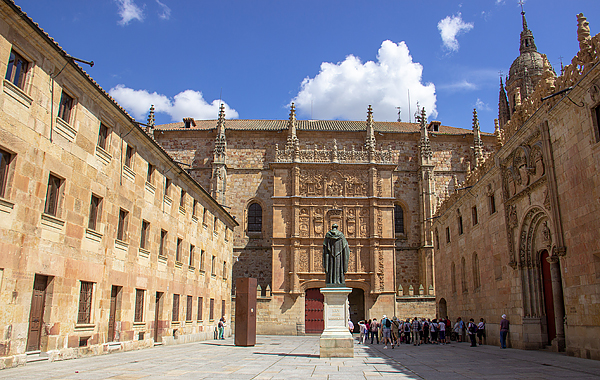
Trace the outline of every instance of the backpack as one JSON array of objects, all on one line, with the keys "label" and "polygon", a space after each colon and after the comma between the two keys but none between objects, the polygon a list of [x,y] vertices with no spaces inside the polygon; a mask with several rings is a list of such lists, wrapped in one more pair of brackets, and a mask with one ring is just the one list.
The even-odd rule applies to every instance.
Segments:
[{"label": "backpack", "polygon": [[386,318],[385,323],[386,328],[391,328],[391,320]]},{"label": "backpack", "polygon": [[477,325],[473,323],[469,323],[469,333],[471,334],[475,334],[477,331]]},{"label": "backpack", "polygon": [[410,333],[410,325],[407,321],[407,323],[404,323],[404,332],[408,333],[409,331]]},{"label": "backpack", "polygon": [[424,330],[428,330],[429,328],[429,324],[426,320],[423,324],[423,328]]}]

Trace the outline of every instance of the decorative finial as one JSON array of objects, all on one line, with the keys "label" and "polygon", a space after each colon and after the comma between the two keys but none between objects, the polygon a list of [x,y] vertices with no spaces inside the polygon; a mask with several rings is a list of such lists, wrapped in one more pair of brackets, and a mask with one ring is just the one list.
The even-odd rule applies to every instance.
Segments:
[{"label": "decorative finial", "polygon": [[290,121],[292,122],[296,120],[295,108],[295,104],[292,101],[291,105],[291,108],[289,118]]},{"label": "decorative finial", "polygon": [[478,116],[476,108],[474,108],[473,111],[473,129],[479,129],[479,125]]},{"label": "decorative finial", "polygon": [[155,125],[155,116],[154,114],[155,110],[154,105],[151,105],[148,116],[147,121],[147,126],[153,128]]},{"label": "decorative finial", "polygon": [[371,104],[368,106],[367,117],[367,133],[365,146],[370,152],[374,151],[376,146],[376,141],[374,131],[373,113]]}]

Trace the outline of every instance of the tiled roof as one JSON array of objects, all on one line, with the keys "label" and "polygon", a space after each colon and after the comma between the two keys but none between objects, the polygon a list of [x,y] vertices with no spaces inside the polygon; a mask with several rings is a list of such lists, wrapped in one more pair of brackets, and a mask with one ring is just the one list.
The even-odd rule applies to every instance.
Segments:
[{"label": "tiled roof", "polygon": [[[296,127],[298,131],[366,131],[366,121],[321,120],[296,120]],[[288,120],[258,120],[236,119],[228,119],[225,123],[226,130],[243,131],[241,130],[254,131],[279,131],[288,129]],[[374,127],[376,132],[401,133],[418,133],[420,129],[419,123],[397,122],[374,122]],[[196,120],[196,126],[188,129],[184,127],[184,122],[179,122],[157,125],[156,128],[164,131],[187,130],[209,130],[216,129],[217,120]],[[452,135],[472,134],[472,130],[439,125],[439,131],[433,133]],[[490,135],[492,134],[482,132],[482,135]]]}]

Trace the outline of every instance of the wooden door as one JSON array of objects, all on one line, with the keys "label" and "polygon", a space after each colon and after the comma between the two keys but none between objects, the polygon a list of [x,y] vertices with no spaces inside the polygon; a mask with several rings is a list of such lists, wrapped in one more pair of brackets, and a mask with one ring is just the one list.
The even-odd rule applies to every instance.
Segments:
[{"label": "wooden door", "polygon": [[360,332],[360,328],[358,322],[365,319],[364,294],[364,290],[357,288],[353,288],[352,291],[348,297],[349,306],[350,310],[350,318],[354,326],[353,332]]},{"label": "wooden door", "polygon": [[556,337],[556,327],[553,300],[552,279],[551,281],[550,263],[546,260],[549,256],[548,252],[544,250],[541,256],[542,279],[543,283],[544,301],[544,306],[546,314],[547,319],[548,339],[548,344],[551,344],[552,340]]},{"label": "wooden door", "polygon": [[318,288],[314,288],[306,290],[305,303],[305,333],[312,334],[322,333],[324,329],[324,297]]},{"label": "wooden door", "polygon": [[160,309],[161,303],[161,298],[163,294],[162,292],[156,292],[155,303],[155,311],[154,332],[154,342],[160,342],[159,327],[160,323],[161,307]]},{"label": "wooden door", "polygon": [[47,283],[47,276],[40,275],[36,274],[34,280],[33,292],[32,297],[29,321],[29,327],[27,345],[27,351],[36,351],[40,349],[40,341],[43,324],[43,317],[45,300]]},{"label": "wooden door", "polygon": [[115,333],[115,327],[117,307],[117,298],[119,290],[119,287],[115,286],[112,286],[110,304],[109,320],[108,329],[108,342],[112,342],[116,340]]}]

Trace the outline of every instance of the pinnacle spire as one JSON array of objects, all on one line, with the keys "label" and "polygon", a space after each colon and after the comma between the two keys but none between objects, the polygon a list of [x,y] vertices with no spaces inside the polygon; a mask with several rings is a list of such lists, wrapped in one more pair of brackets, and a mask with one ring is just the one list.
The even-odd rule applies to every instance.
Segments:
[{"label": "pinnacle spire", "polygon": [[296,136],[296,119],[295,104],[293,103],[292,102],[289,117],[288,127],[289,131],[289,136],[293,138],[297,137]]},{"label": "pinnacle spire", "polygon": [[534,40],[533,34],[531,30],[529,30],[525,16],[525,11],[524,13],[523,6],[524,2],[520,0],[519,4],[521,5],[521,12],[522,18],[523,30],[520,35],[520,53],[522,54],[529,51],[537,51]]},{"label": "pinnacle spire", "polygon": [[503,84],[502,77],[500,77],[499,103],[498,104],[498,115],[499,125],[502,129],[506,123],[510,120],[510,112],[507,95]]},{"label": "pinnacle spire", "polygon": [[155,125],[155,110],[154,105],[151,105],[148,116],[147,121],[147,126],[153,128]]},{"label": "pinnacle spire", "polygon": [[373,115],[372,106],[370,105],[368,106],[367,115],[367,126],[366,147],[370,150],[374,150],[375,149],[376,141],[374,133],[374,128]]},{"label": "pinnacle spire", "polygon": [[225,134],[225,107],[223,103],[221,103],[219,111],[219,114],[217,124],[217,135],[220,136],[224,136]]},{"label": "pinnacle spire", "polygon": [[420,112],[418,116],[419,110],[417,110],[417,119],[420,124],[421,137],[419,147],[420,145],[421,162],[426,163],[430,161],[433,156],[430,144],[426,122],[427,122],[426,113],[424,106]]},{"label": "pinnacle spire", "polygon": [[473,146],[475,167],[480,167],[483,163],[483,142],[481,138],[478,116],[476,108],[473,108],[473,131],[474,137]]}]

